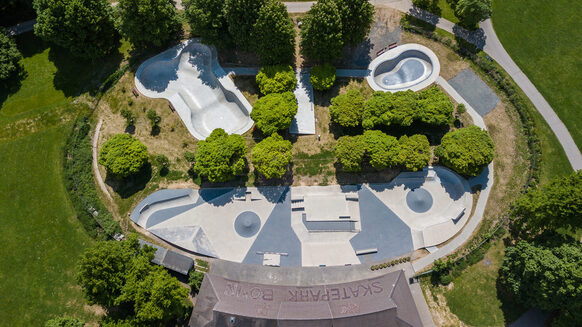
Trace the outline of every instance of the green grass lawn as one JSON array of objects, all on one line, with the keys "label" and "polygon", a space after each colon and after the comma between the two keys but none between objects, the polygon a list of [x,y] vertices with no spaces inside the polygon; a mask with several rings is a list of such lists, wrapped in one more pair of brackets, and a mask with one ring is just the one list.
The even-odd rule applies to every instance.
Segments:
[{"label": "green grass lawn", "polygon": [[68,123],[58,127],[0,144],[0,182],[0,217],[2,217],[2,232],[0,238],[3,250],[0,259],[0,322],[0,326],[42,326],[45,320],[55,315],[68,314],[83,318],[90,318],[90,314],[83,311],[84,302],[80,289],[76,284],[74,277],[76,262],[79,255],[91,242],[81,224],[77,221],[62,182],[62,148],[70,127]]},{"label": "green grass lawn", "polygon": [[71,128],[71,122],[79,112],[73,101],[95,89],[103,79],[118,65],[121,55],[115,55],[100,62],[84,63],[76,60],[64,50],[50,48],[30,32],[16,37],[17,45],[23,55],[22,65],[26,74],[18,87],[11,90],[0,89],[0,191],[0,214],[2,225],[0,240],[3,248],[0,264],[0,326],[42,326],[47,319],[65,314],[89,321],[97,321],[95,313],[85,309],[86,303],[75,281],[76,262],[79,255],[92,241],[77,219],[64,187],[62,172],[63,147]]},{"label": "green grass lawn", "polygon": [[580,79],[582,75],[582,61],[579,56],[582,51],[582,22],[579,18],[582,14],[582,2],[562,0],[551,1],[533,0],[518,0],[512,1],[494,0],[492,17],[496,33],[513,59],[536,86],[557,113],[567,127],[579,148],[582,149],[582,109]]}]

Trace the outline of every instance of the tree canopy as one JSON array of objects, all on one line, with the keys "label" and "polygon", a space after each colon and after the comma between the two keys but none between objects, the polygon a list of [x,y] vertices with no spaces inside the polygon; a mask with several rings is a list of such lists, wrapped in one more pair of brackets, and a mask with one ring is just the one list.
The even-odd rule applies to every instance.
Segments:
[{"label": "tree canopy", "polygon": [[429,88],[425,89],[418,93],[418,106],[417,119],[425,123],[435,125],[445,125],[451,123],[453,116],[454,107],[448,96],[438,87],[434,86]]},{"label": "tree canopy", "polygon": [[297,107],[298,109],[296,98],[292,92],[285,92],[283,93],[272,93],[258,99],[255,103],[251,112],[251,117],[259,129],[266,135],[270,135],[278,131],[290,128],[292,120],[297,113]]},{"label": "tree canopy", "polygon": [[362,119],[362,115],[364,110],[365,100],[361,92],[356,89],[351,89],[344,94],[339,95],[331,99],[331,104],[329,108],[331,119],[338,124],[345,127],[356,127],[361,125]]},{"label": "tree canopy", "polygon": [[262,64],[266,65],[287,64],[291,62],[295,53],[295,31],[293,22],[289,16],[286,7],[283,3],[276,0],[267,0],[265,5],[259,10],[257,18],[252,31],[252,38],[255,45],[254,48],[259,57]]},{"label": "tree canopy", "polygon": [[196,161],[192,170],[201,176],[205,177],[211,182],[224,182],[232,179],[237,175],[241,175],[246,167],[246,154],[247,148],[243,137],[236,134],[228,135],[223,129],[217,128],[204,140],[199,142],[198,150],[196,154]]},{"label": "tree canopy", "polygon": [[455,130],[445,134],[441,141],[441,145],[435,148],[435,155],[439,157],[440,161],[453,170],[460,174],[468,176],[476,176],[493,160],[494,154],[494,144],[487,132],[476,126],[473,125],[468,127]]},{"label": "tree canopy", "polygon": [[120,0],[118,5],[120,10],[121,20],[121,30],[124,36],[137,47],[141,48],[154,47],[159,47],[166,44],[169,41],[179,39],[182,33],[182,25],[173,2],[168,0]]},{"label": "tree canopy", "polygon": [[34,27],[35,34],[45,40],[54,43],[71,51],[72,55],[82,58],[95,59],[111,53],[119,45],[119,36],[115,27],[110,3],[106,0],[36,0],[33,5],[37,13],[37,21]]},{"label": "tree canopy", "polygon": [[0,81],[6,80],[12,76],[18,71],[19,67],[19,62],[22,56],[17,47],[15,43],[6,33],[4,29],[0,27]]},{"label": "tree canopy", "polygon": [[181,286],[178,281],[162,268],[151,264],[154,254],[154,249],[150,247],[140,248],[136,235],[132,233],[127,239],[121,242],[113,241],[104,241],[98,242],[84,252],[80,259],[77,278],[85,296],[90,303],[99,304],[110,308],[117,305],[120,309],[119,318],[128,325],[142,326],[147,325],[165,325],[170,322],[184,317],[192,306],[188,298],[188,289]]},{"label": "tree canopy", "polygon": [[582,247],[578,244],[563,244],[558,247],[547,247],[526,242],[521,240],[516,246],[507,248],[500,271],[500,282],[508,290],[515,295],[518,301],[529,307],[535,307],[545,310],[552,310],[567,309],[575,311],[582,309]]},{"label": "tree canopy", "polygon": [[454,10],[455,16],[457,16],[461,22],[462,25],[469,27],[475,27],[479,22],[484,20],[490,17],[492,12],[491,0],[457,0]]},{"label": "tree canopy", "polygon": [[310,73],[310,81],[314,89],[319,91],[323,91],[331,88],[335,82],[336,76],[336,67],[330,64],[326,63],[322,65],[317,65],[313,67]]},{"label": "tree canopy", "polygon": [[515,202],[514,216],[521,218],[518,222],[520,226],[526,226],[529,231],[536,233],[546,229],[553,229],[564,228],[569,229],[582,228],[582,171],[578,171],[570,175],[553,180],[545,186],[537,188],[529,188],[527,193],[523,195]]},{"label": "tree canopy", "polygon": [[334,0],[321,0],[316,2],[306,14],[303,20],[300,45],[302,54],[311,60],[322,63],[331,62],[341,56],[342,50],[344,43],[342,33],[342,23],[339,10]]},{"label": "tree canopy", "polygon": [[377,170],[380,170],[398,165],[398,156],[400,151],[400,147],[396,138],[376,130],[367,130],[363,135],[351,136],[343,136],[339,138],[335,150],[336,158],[341,165],[344,171],[353,172],[357,172],[361,170],[364,157],[368,158],[370,165]]},{"label": "tree canopy", "polygon": [[224,6],[225,0],[184,0],[185,15],[192,29],[193,34],[199,35],[203,43],[214,45],[218,48],[222,49],[232,45],[232,40],[228,31],[228,26],[224,12]]},{"label": "tree canopy", "polygon": [[136,173],[145,165],[148,159],[148,154],[146,146],[138,140],[127,134],[117,134],[105,142],[102,147],[99,154],[99,163],[103,165],[107,170],[108,173],[120,178],[124,178]]},{"label": "tree canopy", "polygon": [[296,88],[297,80],[293,68],[289,65],[274,65],[270,66],[263,66],[260,70],[256,77],[256,81],[262,94],[266,95],[272,93],[279,93],[292,91]]},{"label": "tree canopy", "polygon": [[261,8],[265,5],[265,0],[224,0],[224,14],[227,24],[229,33],[236,46],[242,49],[248,50],[252,49],[255,43],[251,36]]},{"label": "tree canopy", "polygon": [[415,171],[420,170],[427,166],[430,160],[431,154],[429,141],[425,135],[416,134],[409,137],[405,135],[399,139],[400,150],[399,152],[397,161],[408,170]]},{"label": "tree canopy", "polygon": [[259,142],[252,150],[251,153],[252,162],[257,172],[269,179],[274,178],[281,178],[284,176],[288,169],[292,159],[292,145],[290,141],[284,139],[279,135],[275,133]]},{"label": "tree canopy", "polygon": [[342,35],[344,44],[354,46],[361,42],[366,36],[370,30],[374,14],[374,6],[367,0],[335,0],[340,14],[342,25]]},{"label": "tree canopy", "polygon": [[361,135],[355,136],[349,136],[345,135],[340,137],[336,145],[335,144],[334,152],[338,162],[342,167],[343,170],[347,172],[357,172],[361,171],[362,167],[362,161],[364,157],[365,151],[365,145],[363,141],[363,137]]}]

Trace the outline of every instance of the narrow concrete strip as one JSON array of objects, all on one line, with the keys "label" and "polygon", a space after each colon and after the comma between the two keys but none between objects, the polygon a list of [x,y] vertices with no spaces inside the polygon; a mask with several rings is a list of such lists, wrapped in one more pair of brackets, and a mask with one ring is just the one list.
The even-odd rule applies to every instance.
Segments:
[{"label": "narrow concrete strip", "polygon": [[436,84],[442,87],[457,103],[461,103],[465,105],[467,112],[471,117],[475,125],[481,128],[486,130],[487,128],[485,124],[483,119],[471,105],[451,86],[443,77],[439,76],[436,81]]},{"label": "narrow concrete strip", "polygon": [[36,18],[32,20],[26,21],[16,25],[7,28],[7,33],[12,36],[18,35],[27,32],[32,31],[36,22]]},{"label": "narrow concrete strip", "polygon": [[101,125],[102,127],[103,120],[100,118],[96,126],[92,142],[92,163],[94,174],[98,184],[102,191],[108,198],[112,202],[114,202],[102,178],[98,167],[97,154],[97,146]]}]

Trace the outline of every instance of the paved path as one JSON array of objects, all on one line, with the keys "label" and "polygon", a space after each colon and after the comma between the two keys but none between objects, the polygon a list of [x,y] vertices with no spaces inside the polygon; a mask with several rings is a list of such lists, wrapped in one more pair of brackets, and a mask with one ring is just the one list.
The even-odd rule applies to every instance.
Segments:
[{"label": "paved path", "polygon": [[[566,127],[545,99],[528,78],[519,68],[511,58],[502,45],[497,36],[493,28],[490,18],[480,24],[480,29],[473,31],[468,31],[460,27],[449,21],[420,9],[413,7],[411,0],[372,0],[373,5],[381,5],[393,8],[410,14],[464,39],[483,49],[487,54],[498,62],[506,71],[531,101],[546,121],[558,139],[564,150],[572,167],[576,170],[582,169],[582,155]],[[289,12],[296,13],[305,12],[312,6],[314,2],[285,2]]]},{"label": "paved path", "polygon": [[97,146],[101,125],[102,127],[103,120],[100,118],[96,126],[95,131],[92,142],[92,164],[94,173],[98,184],[102,191],[108,198],[113,204],[114,202],[103,180],[98,167],[97,154]]},{"label": "paved path", "polygon": [[527,311],[521,317],[511,324],[510,323],[509,327],[541,327],[545,326],[545,322],[550,318],[551,313],[547,312],[543,312],[540,310],[535,308]]},{"label": "paved path", "polygon": [[16,25],[7,28],[7,31],[9,35],[17,35],[30,31],[32,31],[35,23],[36,23],[36,19],[26,21]]}]

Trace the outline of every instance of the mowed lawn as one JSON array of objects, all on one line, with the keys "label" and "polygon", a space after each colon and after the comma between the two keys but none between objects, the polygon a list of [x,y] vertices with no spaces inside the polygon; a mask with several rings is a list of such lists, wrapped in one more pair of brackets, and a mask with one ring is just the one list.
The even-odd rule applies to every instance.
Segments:
[{"label": "mowed lawn", "polygon": [[0,326],[42,326],[46,320],[53,316],[67,314],[90,319],[91,314],[83,309],[85,302],[74,278],[78,256],[91,242],[81,224],[77,221],[62,182],[62,150],[70,125],[66,124],[21,138],[0,144],[0,214],[1,223],[0,242],[2,248],[0,260]]},{"label": "mowed lawn", "polygon": [[582,61],[580,55],[582,51],[582,1],[556,0],[552,1],[540,0],[494,0],[492,18],[496,32],[506,49],[514,60],[535,85],[556,112],[567,127],[579,148],[582,149],[582,83]]}]

